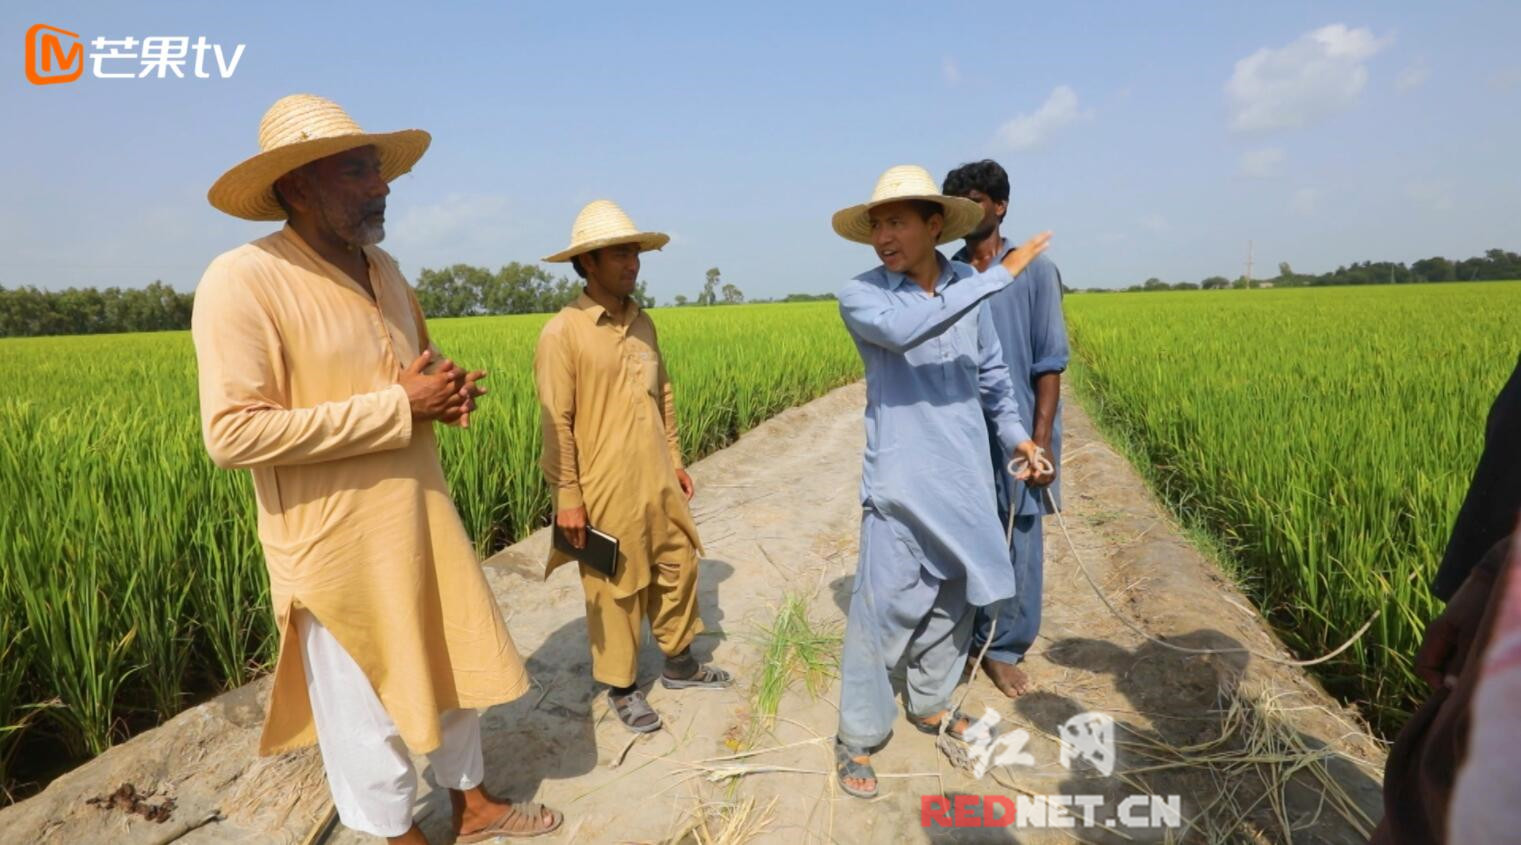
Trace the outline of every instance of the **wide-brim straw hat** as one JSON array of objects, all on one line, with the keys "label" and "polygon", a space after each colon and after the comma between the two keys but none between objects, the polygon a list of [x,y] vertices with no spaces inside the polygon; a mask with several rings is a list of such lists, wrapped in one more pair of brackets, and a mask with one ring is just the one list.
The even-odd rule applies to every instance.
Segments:
[{"label": "wide-brim straw hat", "polygon": [[841,236],[851,241],[868,244],[872,242],[869,211],[886,203],[915,200],[922,200],[937,203],[944,209],[944,226],[937,243],[942,244],[961,238],[974,230],[984,217],[983,207],[970,199],[943,195],[926,169],[916,165],[900,165],[889,168],[880,176],[869,202],[842,209],[832,216],[833,229]]},{"label": "wide-brim straw hat", "polygon": [[299,94],[282,97],[263,115],[259,130],[260,152],[224,173],[209,190],[208,199],[214,207],[233,216],[250,220],[284,220],[287,215],[275,198],[274,183],[284,175],[308,163],[350,149],[372,145],[378,149],[382,177],[388,182],[408,172],[428,148],[432,136],[418,128],[385,133],[366,133],[337,103],[314,94]]},{"label": "wide-brim straw hat", "polygon": [[640,231],[626,213],[614,202],[607,200],[596,200],[586,205],[578,214],[573,224],[570,237],[570,246],[541,260],[548,262],[567,262],[577,255],[610,246],[633,243],[638,245],[641,252],[660,249],[670,241],[669,236],[663,233]]}]

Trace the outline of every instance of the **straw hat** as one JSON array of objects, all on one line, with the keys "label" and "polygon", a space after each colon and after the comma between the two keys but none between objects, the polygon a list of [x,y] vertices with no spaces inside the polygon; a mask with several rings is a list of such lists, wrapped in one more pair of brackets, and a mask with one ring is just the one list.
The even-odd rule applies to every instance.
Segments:
[{"label": "straw hat", "polygon": [[588,204],[579,212],[572,226],[569,246],[559,252],[541,259],[547,262],[566,262],[576,255],[609,246],[631,243],[638,244],[640,251],[658,250],[669,242],[669,236],[664,233],[639,231],[627,214],[616,204],[608,200],[597,200]]},{"label": "straw hat", "polygon": [[382,176],[388,182],[409,171],[429,146],[432,137],[423,130],[411,129],[388,133],[365,133],[338,104],[317,95],[297,94],[280,98],[261,118],[259,133],[260,153],[240,163],[221,176],[207,194],[212,206],[233,216],[251,220],[283,220],[287,216],[276,200],[273,185],[280,177],[308,163],[356,147],[374,145],[379,153]]},{"label": "straw hat", "polygon": [[836,212],[832,218],[833,229],[842,237],[858,243],[872,243],[869,210],[887,203],[910,200],[924,200],[940,204],[944,210],[945,223],[938,243],[943,244],[962,237],[976,228],[983,218],[983,208],[972,200],[943,195],[927,170],[917,165],[899,165],[887,169],[879,179],[869,202],[849,207]]}]

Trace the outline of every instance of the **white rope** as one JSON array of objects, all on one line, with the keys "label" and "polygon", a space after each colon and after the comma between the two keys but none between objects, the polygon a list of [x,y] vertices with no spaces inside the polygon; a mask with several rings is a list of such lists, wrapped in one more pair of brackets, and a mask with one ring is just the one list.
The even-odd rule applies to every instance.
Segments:
[{"label": "white rope", "polygon": [[[1345,642],[1331,652],[1309,660],[1293,660],[1243,647],[1233,648],[1193,648],[1177,645],[1155,637],[1133,622],[1111,603],[1092,574],[1070,535],[1064,516],[1047,487],[1042,487],[1041,491],[1045,500],[1056,516],[1069,549],[1088,583],[1107,609],[1129,629],[1152,643],[1178,652],[1199,655],[1245,654],[1267,662],[1286,666],[1307,667],[1330,661],[1349,648],[1366,633],[1383,611],[1378,610]],[[1054,472],[1052,463],[1045,456],[1044,450],[1037,447],[1034,465],[1039,474],[1045,475]],[[1021,454],[1008,463],[1007,471],[1015,477],[1029,465]],[[1010,502],[1006,535],[1011,545],[1015,514],[1014,503]]]}]

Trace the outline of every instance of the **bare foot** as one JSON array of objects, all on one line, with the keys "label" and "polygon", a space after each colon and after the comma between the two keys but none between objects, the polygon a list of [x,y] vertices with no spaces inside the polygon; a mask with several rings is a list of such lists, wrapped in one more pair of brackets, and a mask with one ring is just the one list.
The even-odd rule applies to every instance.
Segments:
[{"label": "bare foot", "polygon": [[999,691],[1009,698],[1016,698],[1030,691],[1031,684],[1027,675],[1016,665],[986,657],[982,661],[982,669]]}]

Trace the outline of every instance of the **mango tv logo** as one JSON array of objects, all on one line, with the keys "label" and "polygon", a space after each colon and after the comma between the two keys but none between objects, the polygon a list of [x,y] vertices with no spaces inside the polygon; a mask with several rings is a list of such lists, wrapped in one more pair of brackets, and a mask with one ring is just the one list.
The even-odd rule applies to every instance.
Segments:
[{"label": "mango tv logo", "polygon": [[93,48],[87,57],[84,44],[78,33],[46,24],[35,24],[27,30],[25,38],[25,70],[28,81],[37,86],[72,82],[82,77],[88,64],[93,77],[102,79],[179,78],[231,78],[242,58],[246,45],[238,44],[228,53],[222,45],[208,42],[205,36],[156,36],[112,38],[96,37],[87,43]]},{"label": "mango tv logo", "polygon": [[[36,24],[26,32],[25,61],[27,78],[32,84],[41,85],[71,82],[82,76],[84,66],[84,50],[77,33],[44,24]],[[61,36],[71,39],[66,49]]]}]

